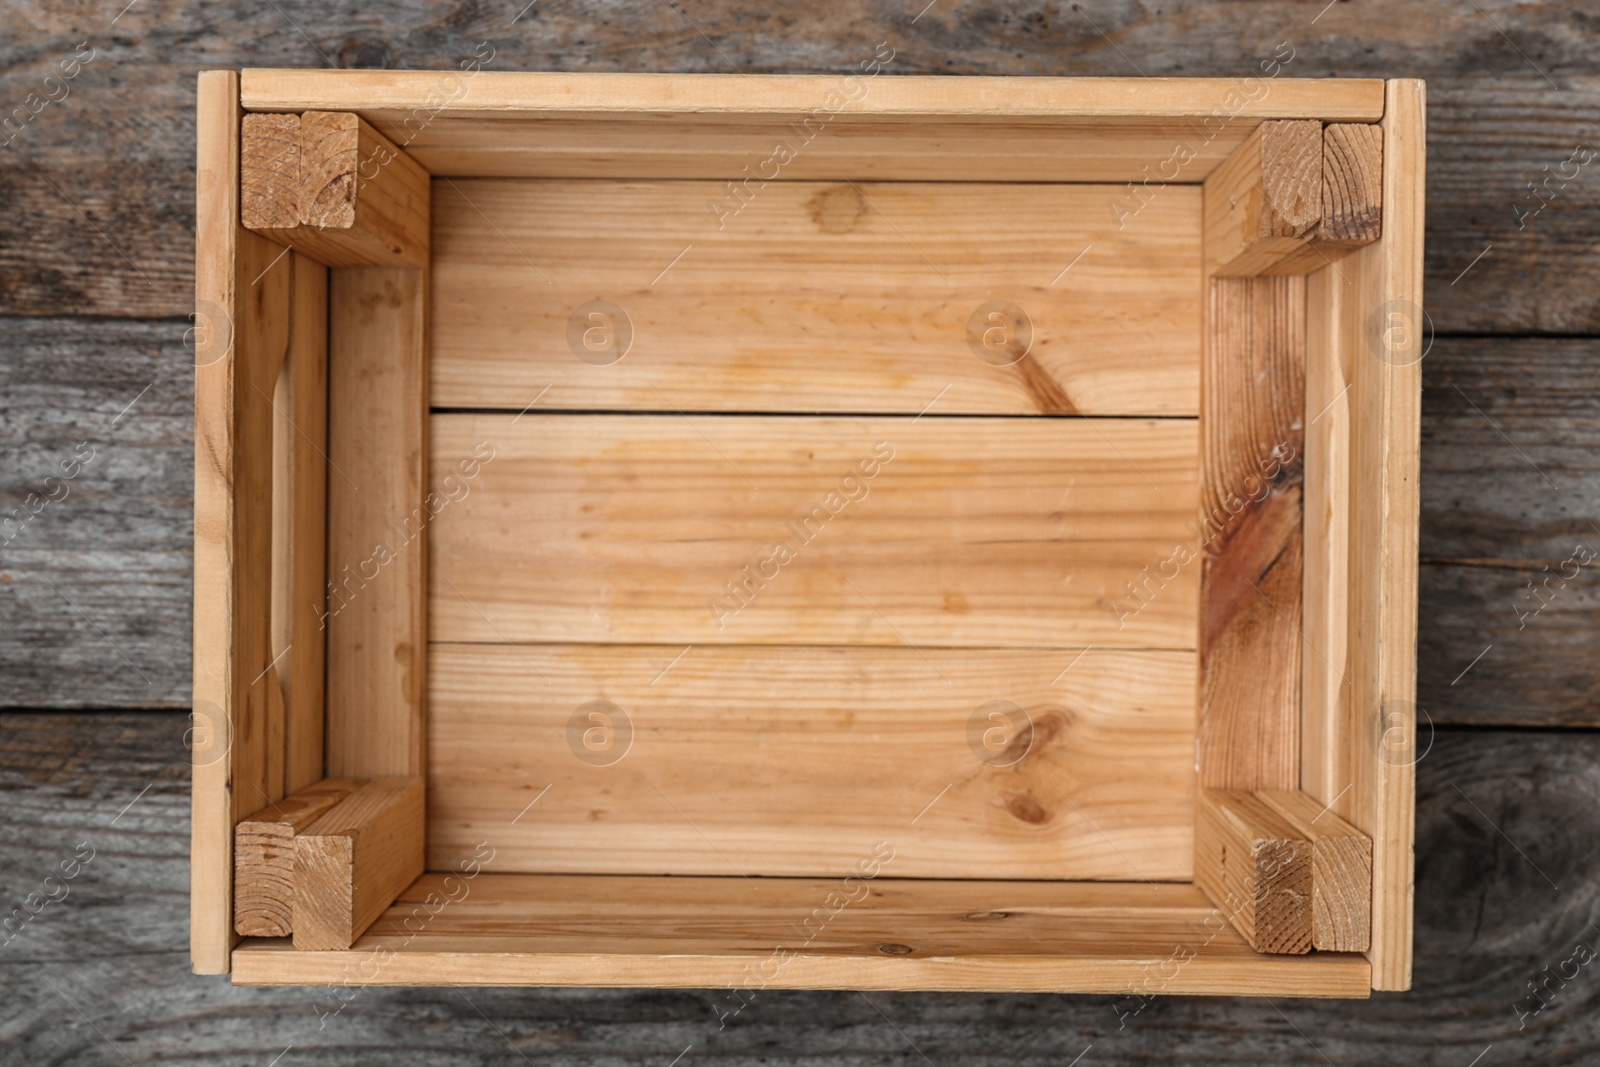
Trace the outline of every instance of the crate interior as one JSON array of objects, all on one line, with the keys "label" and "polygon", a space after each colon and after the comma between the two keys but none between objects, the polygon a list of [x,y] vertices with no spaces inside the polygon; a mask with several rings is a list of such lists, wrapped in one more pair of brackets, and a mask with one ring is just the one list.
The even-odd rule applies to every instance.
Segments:
[{"label": "crate interior", "polygon": [[843,877],[885,841],[894,852],[879,878],[1188,882],[1192,872],[1198,559],[1173,560],[1175,547],[1194,543],[1201,280],[1199,188],[1171,187],[1119,227],[1120,187],[1102,184],[790,179],[736,188],[717,180],[514,177],[433,182],[430,489],[451,501],[432,520],[429,545],[428,854],[431,869],[450,870],[486,836],[495,844],[494,873]]}]

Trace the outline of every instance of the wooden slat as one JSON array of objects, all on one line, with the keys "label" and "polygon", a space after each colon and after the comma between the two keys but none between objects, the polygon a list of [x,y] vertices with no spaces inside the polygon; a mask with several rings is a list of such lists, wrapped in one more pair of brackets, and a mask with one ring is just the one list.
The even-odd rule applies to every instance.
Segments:
[{"label": "wooden slat", "polygon": [[1315,229],[1321,217],[1322,187],[1322,127],[1314,120],[1264,122],[1204,183],[1205,268],[1208,274],[1239,277],[1260,275],[1302,248],[1304,238]]},{"label": "wooden slat", "polygon": [[356,777],[421,773],[424,765],[423,734],[426,545],[425,472],[427,431],[425,309],[425,272],[391,268],[347,268],[333,271],[330,285],[328,535],[326,753],[329,776]]},{"label": "wooden slat", "polygon": [[360,781],[327,779],[297,791],[243,819],[234,830],[234,929],[240,935],[277,937],[289,935],[293,929],[294,882],[294,838],[360,785]]},{"label": "wooden slat", "polygon": [[1052,420],[526,415],[434,415],[431,489],[440,502],[431,527],[430,635],[435,641],[891,645],[1193,648],[1197,568],[1182,544],[1194,534],[1196,431],[1192,420]]},{"label": "wooden slat", "polygon": [[1301,954],[1312,949],[1312,887],[1313,851],[1309,841],[1290,823],[1251,792],[1203,789],[1196,800],[1195,855],[1195,883],[1228,918],[1244,939],[1259,952]]},{"label": "wooden slat", "polygon": [[845,875],[874,840],[889,833],[901,842],[892,873],[898,877],[1185,880],[1191,876],[1193,812],[1193,653],[1122,650],[969,651],[841,648],[753,648],[434,645],[430,660],[429,866],[447,870],[492,830],[496,871],[734,875]]},{"label": "wooden slat", "polygon": [[[800,111],[792,115],[607,116],[564,113],[531,118],[473,114],[425,124],[409,113],[387,119],[370,112],[375,125],[434,174],[453,178],[698,179],[741,182],[756,173],[788,180],[975,181],[991,180],[1135,183],[1140,192],[1118,186],[1119,199],[1131,208],[1163,182],[1199,183],[1248,137],[1257,120],[1152,118],[1147,120],[1061,119],[1030,117],[928,119],[843,112],[819,121]],[[1116,215],[1108,199],[1095,214]],[[1005,158],[1004,175],[996,175],[995,159]]]},{"label": "wooden slat", "polygon": [[1349,363],[1360,358],[1362,324],[1357,319],[1358,306],[1339,267],[1329,265],[1307,277],[1304,496],[1303,642],[1301,656],[1300,789],[1328,804],[1350,781],[1343,737],[1347,698],[1348,614],[1350,454]]},{"label": "wooden slat", "polygon": [[283,499],[286,557],[281,581],[274,581],[274,619],[283,639],[273,646],[285,707],[283,774],[286,795],[318,781],[323,777],[326,629],[324,624],[327,534],[328,270],[309,257],[293,252],[278,268],[292,271],[290,348],[285,363],[286,396],[275,431],[275,450],[281,445],[287,485]]},{"label": "wooden slat", "polygon": [[[234,981],[244,984],[425,984],[867,989],[1210,993],[1256,995],[1269,986],[1275,996],[1366,996],[1367,961],[1351,954],[1264,958],[1253,952],[1192,886],[1045,882],[923,881],[865,877],[853,880],[703,878],[501,875],[485,870],[475,876],[430,874],[418,880],[356,945],[356,953],[295,952],[282,941],[253,941],[240,948]],[[727,1011],[742,1002],[729,993]]]},{"label": "wooden slat", "polygon": [[338,950],[347,949],[424,869],[424,785],[422,777],[390,777],[370,780],[352,791],[294,837],[293,908],[293,944],[299,950]]},{"label": "wooden slat", "polygon": [[[1109,209],[1126,191],[1108,186],[780,182],[735,196],[724,183],[681,181],[460,181],[436,183],[433,403],[445,407],[521,409],[539,395],[541,408],[669,410],[919,412],[933,404],[933,413],[1195,415],[1198,406],[1200,215],[1197,189],[1167,188],[1126,221]],[[982,348],[986,308],[1000,299],[1022,310],[1032,334],[1028,347]],[[607,301],[592,350],[578,347],[596,300]]]},{"label": "wooden slat", "polygon": [[1231,789],[1294,788],[1299,766],[1303,470],[1305,289],[1302,277],[1211,279],[1203,371],[1201,457],[1202,564],[1200,578],[1200,770],[1202,786]]},{"label": "wooden slat", "polygon": [[1312,946],[1319,950],[1364,952],[1370,947],[1371,881],[1372,841],[1325,806],[1301,791],[1263,791],[1255,796],[1294,828],[1312,847]]},{"label": "wooden slat", "polygon": [[[249,69],[242,72],[244,107],[254,111],[359,110],[398,120],[419,108],[432,108],[441,123],[459,114],[523,115],[610,112],[656,115],[712,113],[791,116],[812,111],[832,92],[842,96],[841,75],[763,75],[733,80],[724,75],[672,74],[507,73],[481,70],[467,79],[454,72],[340,71]],[[872,89],[849,103],[852,113],[917,116],[1137,118],[1160,117],[1204,119],[1221,107],[1241,121],[1316,117],[1328,121],[1373,122],[1383,115],[1381,83],[1369,79],[1278,80],[1257,99],[1245,99],[1231,79],[1164,78],[1154,79],[1108,78],[948,77],[913,75],[867,79]]]},{"label": "wooden slat", "polygon": [[198,973],[226,973],[233,939],[232,858],[234,825],[243,812],[282,795],[282,776],[269,774],[268,739],[282,729],[269,724],[268,686],[271,547],[272,394],[287,343],[289,300],[288,272],[266,271],[281,248],[239,226],[239,121],[237,76],[227,72],[207,72],[200,76],[197,119],[200,141],[197,163],[195,458],[193,820],[190,947],[193,966]]},{"label": "wooden slat", "polygon": [[1421,313],[1425,147],[1424,89],[1421,81],[1389,81],[1385,100],[1384,236],[1338,264],[1355,286],[1365,333],[1351,365],[1351,422],[1349,703],[1345,722],[1352,786],[1334,809],[1373,840],[1372,964],[1375,989],[1404,989],[1410,986],[1415,759],[1415,680],[1420,367],[1426,336]]}]

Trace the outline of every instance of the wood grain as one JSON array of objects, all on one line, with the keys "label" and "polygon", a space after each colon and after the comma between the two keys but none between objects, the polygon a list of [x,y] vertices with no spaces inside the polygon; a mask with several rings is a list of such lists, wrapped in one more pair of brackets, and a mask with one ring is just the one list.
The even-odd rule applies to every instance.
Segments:
[{"label": "wood grain", "polygon": [[430,636],[435,641],[895,645],[918,647],[1193,647],[1197,569],[1182,545],[1193,538],[1195,427],[1191,420],[1038,420],[740,417],[434,415],[431,488],[439,503],[431,524]]},{"label": "wood grain", "polygon": [[289,347],[279,381],[281,398],[274,403],[274,511],[273,656],[284,702],[283,791],[290,794],[323,779],[326,635],[323,619],[326,601],[328,381],[328,272],[319,262],[293,252],[282,267],[291,272]]},{"label": "wood grain", "polygon": [[1302,278],[1211,278],[1203,375],[1201,434],[1200,703],[1199,760],[1202,786],[1229,789],[1294,788],[1298,781],[1301,618],[1305,317],[1305,286]]},{"label": "wood grain", "polygon": [[269,700],[272,496],[272,395],[288,343],[289,273],[267,271],[279,246],[240,227],[238,208],[239,115],[236,74],[215,71],[200,78],[199,102],[202,139],[197,162],[198,252],[196,267],[197,324],[195,409],[194,688],[195,719],[191,957],[196,973],[226,973],[233,938],[232,863],[234,826],[245,812],[283,795],[282,763],[268,759],[269,742],[282,737],[281,703]]},{"label": "wood grain", "polygon": [[1370,243],[1382,234],[1383,127],[1376,124],[1329,123],[1323,131],[1322,188],[1322,212],[1314,242],[1330,242],[1353,245]]},{"label": "wood grain", "polygon": [[0,637],[0,661],[6,665],[0,707],[189,707],[192,701],[191,643],[193,638],[194,366],[184,335],[189,324],[63,317],[6,320],[6,357],[0,360]]},{"label": "wood grain", "polygon": [[340,777],[419,774],[424,766],[426,519],[424,503],[427,451],[426,279],[422,271],[374,267],[333,270],[330,289],[328,483],[326,756],[328,774]]},{"label": "wood grain", "polygon": [[296,232],[298,245],[322,262],[334,267],[426,267],[429,262],[430,195],[427,171],[356,114],[310,111],[301,116],[302,159],[300,225]]},{"label": "wood grain", "polygon": [[1366,952],[1370,946],[1370,920],[1372,889],[1371,864],[1372,840],[1302,791],[1263,791],[1255,796],[1284,820],[1311,846],[1311,886],[1312,946],[1319,950]]},{"label": "wood grain", "polygon": [[424,869],[425,788],[422,777],[384,777],[363,782],[293,837],[293,945],[299,951],[346,950]]},{"label": "wood grain", "polygon": [[1349,754],[1350,790],[1334,804],[1335,811],[1373,839],[1372,949],[1374,989],[1405,989],[1410,985],[1412,951],[1414,787],[1418,716],[1416,708],[1418,460],[1423,333],[1417,321],[1422,289],[1422,212],[1425,166],[1425,91],[1420,81],[1389,81],[1385,100],[1384,236],[1339,264],[1357,286],[1367,342],[1351,365],[1350,632],[1345,748]]},{"label": "wood grain", "polygon": [[243,936],[286,937],[293,931],[295,837],[361,784],[355,780],[327,779],[292,793],[245,818],[234,829],[234,930]]},{"label": "wood grain", "polygon": [[[459,985],[537,985],[721,987],[757,994],[764,989],[813,988],[1112,992],[1127,989],[1166,963],[1165,992],[1204,988],[1245,991],[1263,980],[1284,996],[1326,993],[1365,996],[1365,961],[1347,953],[1271,961],[1249,950],[1193,887],[879,879],[867,873],[853,880],[763,879],[755,889],[739,878],[650,878],[481,874],[474,876],[428,874],[411,887],[349,954],[288,951],[280,940],[253,941],[237,953],[240,984],[446,982]],[[893,847],[884,841],[865,871],[881,871]]]},{"label": "wood grain", "polygon": [[1304,564],[1302,584],[1302,632],[1300,715],[1300,788],[1319,798],[1331,798],[1349,782],[1344,734],[1349,624],[1348,620],[1349,530],[1350,458],[1349,363],[1361,355],[1359,303],[1350,295],[1337,266],[1329,265],[1307,276],[1303,510]]},{"label": "wood grain", "polygon": [[880,837],[898,843],[892,877],[1188,880],[1192,849],[1193,653],[1096,649],[1048,652],[883,649],[434,645],[430,660],[429,866],[446,871],[488,833],[499,872],[844,876]]},{"label": "wood grain", "polygon": [[1253,793],[1202,788],[1195,801],[1195,885],[1223,912],[1244,940],[1260,953],[1305,954],[1313,947],[1313,860],[1311,844],[1293,825]]},{"label": "wood grain", "polygon": [[245,227],[285,243],[299,224],[303,194],[302,138],[300,116],[295,114],[245,114],[241,120],[240,151],[240,218]]},{"label": "wood grain", "polygon": [[1274,272],[1281,262],[1298,254],[1320,222],[1322,205],[1322,125],[1315,120],[1265,121],[1204,183],[1204,269],[1208,275],[1245,277]]},{"label": "wood grain", "polygon": [[[491,181],[436,181],[432,401],[437,407],[522,409],[537,396],[540,409],[761,410],[1029,414],[1195,415],[1198,407],[1199,198],[1195,188],[1167,189],[1126,226],[1107,207],[1124,193],[1111,186],[779,182],[735,195],[721,182]],[[1000,348],[982,348],[983,310],[1000,299],[1022,309],[1029,340],[1012,324]],[[579,344],[597,301],[607,301],[592,350]]]}]

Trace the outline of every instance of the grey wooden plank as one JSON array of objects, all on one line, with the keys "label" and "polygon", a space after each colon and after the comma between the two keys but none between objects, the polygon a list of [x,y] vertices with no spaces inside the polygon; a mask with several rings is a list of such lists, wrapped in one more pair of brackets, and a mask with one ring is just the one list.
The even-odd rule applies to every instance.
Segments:
[{"label": "grey wooden plank", "polygon": [[0,377],[0,663],[0,706],[187,706],[189,698],[192,546],[192,365],[183,339],[186,323],[58,318],[5,320]]},{"label": "grey wooden plank", "polygon": [[718,1030],[719,991],[414,989],[243,989],[189,973],[186,956],[187,778],[183,713],[31,714],[0,715],[0,900],[13,909],[83,843],[95,851],[68,888],[0,948],[0,1063],[202,1062],[212,1064],[333,1064],[647,1063],[702,1062],[789,1064],[1066,1064],[1092,1045],[1080,1063],[1316,1064],[1399,1063],[1464,1067],[1492,1044],[1480,1064],[1585,1064],[1600,1056],[1600,982],[1592,968],[1566,967],[1572,977],[1534,1014],[1526,984],[1562,967],[1578,943],[1596,947],[1600,854],[1579,844],[1600,837],[1600,734],[1515,731],[1440,731],[1418,766],[1416,987],[1363,1002],[1070,996],[760,992],[727,1028]]},{"label": "grey wooden plank", "polygon": [[1445,6],[1414,0],[1385,5],[1381,19],[1356,4],[1311,5],[1294,0],[1183,0],[1158,7],[1118,1],[1080,10],[938,4],[919,16],[888,0],[807,11],[805,18],[732,0],[703,0],[692,9],[636,0],[600,9],[585,5],[492,6],[409,1],[374,9],[349,3],[135,6],[113,20],[87,21],[65,0],[3,0],[0,23],[29,30],[0,40],[0,100],[22,102],[63,62],[93,49],[60,98],[21,126],[0,166],[0,259],[0,314],[56,314],[64,310],[141,317],[186,315],[192,303],[193,74],[210,66],[453,67],[488,43],[491,69],[753,72],[849,71],[881,41],[896,50],[890,73],[1239,77],[1288,48],[1283,76],[1418,76],[1430,79],[1427,304],[1440,330],[1506,333],[1593,333],[1600,329],[1600,294],[1590,236],[1600,227],[1600,161],[1566,167],[1542,211],[1528,219],[1527,183],[1560,173],[1576,146],[1600,140],[1600,41],[1583,4]]},{"label": "grey wooden plank", "polygon": [[1600,554],[1600,341],[1502,338],[1438,338],[1423,362],[1422,507],[1420,555],[1426,560],[1563,561],[1585,544]]},{"label": "grey wooden plank", "polygon": [[1600,341],[1441,337],[1424,361],[1418,705],[1437,722],[1600,726],[1600,479]]}]

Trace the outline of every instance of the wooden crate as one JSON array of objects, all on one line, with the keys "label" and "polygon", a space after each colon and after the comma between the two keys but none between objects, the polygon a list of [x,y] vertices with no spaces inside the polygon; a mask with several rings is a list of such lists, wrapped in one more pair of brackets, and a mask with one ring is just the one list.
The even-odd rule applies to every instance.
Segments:
[{"label": "wooden crate", "polygon": [[848,76],[668,76],[325,71],[204,72],[199,86],[192,955],[195,969],[249,983],[721,986],[731,1015],[760,987],[1358,996],[1411,981],[1413,713],[1424,118],[1421,82],[1247,77],[1234,80],[888,77],[877,56]]}]

